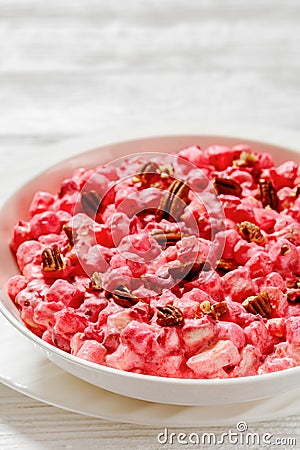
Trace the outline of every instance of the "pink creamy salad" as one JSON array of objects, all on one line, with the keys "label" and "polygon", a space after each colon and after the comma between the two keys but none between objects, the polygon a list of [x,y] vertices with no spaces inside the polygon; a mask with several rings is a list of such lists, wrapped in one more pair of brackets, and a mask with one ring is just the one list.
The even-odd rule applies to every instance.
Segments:
[{"label": "pink creamy salad", "polygon": [[17,306],[24,324],[35,334],[52,345],[88,361],[129,372],[177,378],[228,378],[262,374],[300,366],[300,169],[295,162],[289,160],[276,168],[270,154],[253,152],[246,144],[230,148],[219,144],[203,149],[197,146],[182,149],[176,155],[154,154],[150,158],[146,153],[93,169],[79,168],[70,178],[63,181],[56,194],[40,191],[35,194],[29,209],[30,219],[19,221],[14,228],[10,247],[16,255],[20,273],[9,280],[7,287],[8,294]]}]

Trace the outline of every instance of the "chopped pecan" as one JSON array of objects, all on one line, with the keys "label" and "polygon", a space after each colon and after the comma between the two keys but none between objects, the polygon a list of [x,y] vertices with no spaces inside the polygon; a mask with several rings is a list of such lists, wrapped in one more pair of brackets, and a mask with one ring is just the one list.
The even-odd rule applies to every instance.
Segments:
[{"label": "chopped pecan", "polygon": [[239,159],[235,160],[234,159],[233,166],[238,167],[253,167],[258,160],[258,157],[255,155],[251,153],[244,151],[240,154],[240,155]]},{"label": "chopped pecan", "polygon": [[222,316],[228,311],[228,307],[226,302],[224,301],[220,302],[219,302],[212,305],[211,310],[211,315],[216,319],[217,319]]},{"label": "chopped pecan", "polygon": [[206,271],[210,270],[210,264],[204,261],[197,261],[193,263],[179,264],[175,264],[172,266],[168,268],[168,272],[172,277],[173,278],[177,280],[183,280],[188,281],[192,280],[195,276],[199,274],[199,272],[203,270]]},{"label": "chopped pecan", "polygon": [[170,305],[165,306],[167,307],[157,307],[157,324],[163,327],[168,326],[177,326],[182,324],[183,322],[183,315],[182,311],[178,308],[174,306]]},{"label": "chopped pecan", "polygon": [[216,177],[214,180],[214,187],[218,195],[222,194],[226,195],[230,195],[240,197],[241,193],[242,193],[242,189],[239,183],[234,180],[227,178],[220,177]]},{"label": "chopped pecan", "polygon": [[236,269],[237,267],[237,266],[234,261],[221,258],[217,263],[216,270],[219,275],[222,276],[231,271]]},{"label": "chopped pecan", "polygon": [[190,188],[187,184],[180,180],[174,180],[169,187],[163,194],[158,208],[155,215],[157,220],[170,219],[178,220],[182,214],[185,208],[186,204],[188,200],[188,196]]},{"label": "chopped pecan", "polygon": [[66,235],[68,240],[68,245],[69,249],[73,248],[78,237],[78,235],[76,231],[71,228],[71,227],[64,224],[62,228]]},{"label": "chopped pecan", "polygon": [[170,163],[160,166],[159,167],[159,171],[161,175],[162,178],[168,178],[174,175],[174,168],[172,164]]},{"label": "chopped pecan", "polygon": [[208,314],[211,312],[211,303],[207,300],[205,301],[204,301],[200,304],[200,308],[203,313]]},{"label": "chopped pecan", "polygon": [[159,167],[157,163],[153,162],[148,162],[144,164],[140,170],[140,173],[139,173],[134,176],[132,181],[135,183],[141,183],[144,185],[148,184],[149,181],[153,175],[158,173],[159,171]]},{"label": "chopped pecan", "polygon": [[140,298],[139,298],[131,293],[129,289],[125,286],[121,285],[122,286],[118,286],[112,293],[112,296],[116,304],[123,307],[128,308],[134,305],[140,301]]},{"label": "chopped pecan", "polygon": [[283,244],[285,245],[282,245],[280,252],[282,256],[283,256],[287,255],[290,251],[291,250],[289,246],[287,244]]},{"label": "chopped pecan", "polygon": [[261,232],[260,228],[256,225],[248,221],[244,221],[240,223],[237,226],[239,234],[248,242],[252,242],[256,243],[260,245],[264,244],[265,240],[264,236]]},{"label": "chopped pecan", "polygon": [[45,249],[42,253],[42,258],[43,270],[46,272],[51,272],[63,270],[65,267],[65,263],[64,263],[62,255],[58,247],[49,248],[51,247]]},{"label": "chopped pecan", "polygon": [[228,310],[227,304],[225,301],[219,302],[212,304],[208,301],[205,301],[200,304],[200,308],[203,313],[208,315],[212,317],[217,320],[218,319],[225,314]]},{"label": "chopped pecan", "polygon": [[90,217],[94,217],[97,213],[99,209],[101,201],[100,195],[96,192],[96,191],[92,190],[88,192],[83,192],[81,195],[81,204],[82,208]]},{"label": "chopped pecan", "polygon": [[160,245],[169,247],[174,245],[184,237],[188,235],[181,232],[182,231],[174,230],[162,230],[156,229],[158,230],[152,230],[151,235]]},{"label": "chopped pecan", "polygon": [[295,286],[297,287],[294,289],[289,289],[287,292],[287,298],[288,302],[295,304],[296,304],[300,303],[300,291],[299,286]]},{"label": "chopped pecan", "polygon": [[300,194],[300,185],[297,185],[297,187],[295,193],[296,198],[298,198]]},{"label": "chopped pecan", "polygon": [[242,304],[249,313],[255,314],[259,314],[263,317],[266,318],[270,318],[272,313],[272,308],[267,292],[263,291],[262,293],[255,296],[248,297]]},{"label": "chopped pecan", "polygon": [[264,208],[268,207],[277,211],[279,210],[279,201],[276,190],[275,189],[271,182],[260,178],[259,183],[259,193],[262,204]]},{"label": "chopped pecan", "polygon": [[94,272],[94,273],[90,279],[89,288],[89,290],[94,291],[103,291],[103,289],[101,281],[100,275],[98,272]]}]

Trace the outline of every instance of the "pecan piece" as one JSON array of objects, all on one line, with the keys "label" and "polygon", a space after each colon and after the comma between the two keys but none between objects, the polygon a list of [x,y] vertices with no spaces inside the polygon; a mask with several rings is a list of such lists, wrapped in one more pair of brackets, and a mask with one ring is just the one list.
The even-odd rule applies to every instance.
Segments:
[{"label": "pecan piece", "polygon": [[200,310],[205,314],[209,314],[211,311],[211,303],[207,300],[205,301],[203,301],[200,305]]},{"label": "pecan piece", "polygon": [[64,224],[62,228],[66,235],[68,240],[68,247],[69,249],[73,248],[78,237],[78,235],[76,231],[71,228],[71,227]]},{"label": "pecan piece", "polygon": [[159,171],[161,175],[161,178],[168,178],[174,175],[174,168],[172,164],[170,163],[163,165],[159,167]]},{"label": "pecan piece", "polygon": [[242,193],[242,189],[239,183],[234,180],[227,178],[220,177],[216,177],[214,180],[214,187],[218,195],[222,194],[226,195],[230,195],[240,197],[241,193]]},{"label": "pecan piece", "polygon": [[208,315],[212,317],[217,320],[222,316],[228,311],[227,303],[225,301],[219,302],[212,304],[208,301],[205,301],[200,304],[200,308],[202,312],[203,313]]},{"label": "pecan piece", "polygon": [[296,288],[294,289],[289,289],[287,292],[287,298],[288,302],[295,304],[299,304],[300,302],[300,292],[299,285],[298,287],[296,283]]},{"label": "pecan piece", "polygon": [[151,235],[160,245],[168,247],[174,245],[184,237],[188,235],[180,232],[182,231],[172,230],[162,230],[156,229],[158,230],[152,230]]},{"label": "pecan piece", "polygon": [[100,275],[98,272],[94,272],[94,273],[90,279],[89,288],[89,290],[94,291],[103,291],[103,289],[101,281]]},{"label": "pecan piece", "polygon": [[255,296],[248,297],[242,304],[249,313],[255,314],[259,314],[263,317],[266,318],[270,318],[272,313],[272,306],[271,306],[267,292],[263,291],[262,293]]},{"label": "pecan piece", "polygon": [[211,315],[216,319],[220,319],[218,318],[224,315],[225,315],[228,310],[227,302],[223,301],[222,302],[218,302],[212,305],[211,310]]},{"label": "pecan piece", "polygon": [[234,160],[233,165],[233,166],[238,167],[253,167],[258,160],[258,157],[254,154],[244,151],[240,154],[240,155],[239,159]]},{"label": "pecan piece", "polygon": [[287,244],[283,244],[285,245],[282,245],[280,252],[282,256],[283,256],[287,255],[290,251],[291,250],[289,246]]},{"label": "pecan piece", "polygon": [[62,255],[58,247],[56,246],[57,247],[50,248],[50,247],[45,249],[42,253],[42,258],[43,270],[46,272],[51,272],[63,270],[65,268],[65,264],[63,260]]},{"label": "pecan piece", "polygon": [[159,167],[157,163],[153,162],[148,162],[144,164],[140,170],[140,173],[137,174],[133,177],[132,181],[135,183],[141,183],[144,185],[148,184],[148,183],[153,175],[158,173],[159,169]]},{"label": "pecan piece", "polygon": [[94,217],[97,213],[99,209],[101,201],[100,195],[96,192],[96,191],[92,190],[88,192],[83,192],[81,195],[81,205],[84,212],[91,217]]},{"label": "pecan piece", "polygon": [[268,207],[277,211],[279,211],[279,201],[276,190],[271,182],[260,178],[259,183],[259,193],[262,204],[264,208]]},{"label": "pecan piece", "polygon": [[112,296],[116,304],[123,307],[128,308],[134,305],[140,301],[140,299],[136,296],[131,293],[129,289],[125,286],[121,285],[122,286],[118,286],[112,293]]},{"label": "pecan piece", "polygon": [[265,239],[259,227],[256,225],[248,221],[244,221],[240,223],[239,223],[237,227],[239,233],[242,237],[244,239],[248,242],[252,242],[256,243],[260,245],[264,244],[265,240]]},{"label": "pecan piece", "polygon": [[178,220],[182,214],[185,208],[188,198],[189,191],[190,189],[188,185],[181,180],[174,180],[169,187],[164,193],[161,198],[160,203],[155,215],[158,221],[164,218],[169,220],[170,219]]},{"label": "pecan piece", "polygon": [[182,324],[183,320],[183,315],[182,311],[178,308],[174,306],[170,305],[165,306],[167,307],[157,307],[158,312],[157,313],[157,324],[163,327],[168,326],[177,326]]},{"label": "pecan piece", "polygon": [[219,275],[222,276],[231,271],[236,269],[237,267],[237,265],[232,260],[228,260],[221,258],[217,263],[216,270]]},{"label": "pecan piece", "polygon": [[210,266],[209,263],[202,261],[197,261],[193,263],[180,264],[176,264],[168,268],[169,273],[174,279],[179,280],[189,281],[193,279],[196,275],[198,275],[201,270],[205,270],[206,271],[210,270]]}]

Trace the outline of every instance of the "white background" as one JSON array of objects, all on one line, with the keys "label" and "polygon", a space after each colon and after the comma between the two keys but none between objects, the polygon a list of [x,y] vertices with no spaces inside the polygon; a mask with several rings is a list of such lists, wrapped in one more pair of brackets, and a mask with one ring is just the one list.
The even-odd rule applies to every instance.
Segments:
[{"label": "white background", "polygon": [[[49,150],[53,144],[97,134],[100,145],[102,139],[118,140],[124,131],[147,129],[153,134],[163,124],[176,134],[178,125],[194,123],[200,134],[208,123],[217,127],[268,128],[298,131],[300,115],[300,0],[140,0],[53,0],[46,2],[35,0],[0,0],[0,194],[3,199],[20,183],[40,169],[72,153],[73,149],[66,145],[65,155]],[[158,448],[156,441],[158,430],[80,417],[31,400],[4,387],[0,387],[0,450],[21,449],[123,449]],[[251,425],[251,429],[258,432],[267,431],[300,439],[300,416],[269,423]]]}]

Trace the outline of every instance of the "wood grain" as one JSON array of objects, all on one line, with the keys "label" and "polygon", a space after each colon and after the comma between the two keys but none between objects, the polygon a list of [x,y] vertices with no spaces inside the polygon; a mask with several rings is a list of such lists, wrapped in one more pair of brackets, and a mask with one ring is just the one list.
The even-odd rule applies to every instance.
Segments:
[{"label": "wood grain", "polygon": [[[46,148],[51,144],[97,132],[100,136],[109,130],[118,136],[118,125],[128,121],[136,127],[151,123],[179,121],[199,123],[199,133],[203,123],[224,123],[282,128],[297,131],[299,127],[300,109],[300,2],[296,0],[224,0],[183,1],[177,0],[152,1],[120,0],[71,0],[44,2],[36,0],[0,0],[0,181],[0,197],[5,197],[15,185],[26,179],[26,174],[52,163],[59,155],[50,155]],[[157,433],[162,430],[107,422],[75,415],[27,398],[5,387],[0,385],[0,448],[4,450],[77,449],[121,449],[160,448],[156,440]],[[253,429],[297,438],[300,446],[300,417],[292,417],[281,421],[252,425]]]},{"label": "wood grain", "polygon": [[[0,447],[4,450],[18,450],[65,449],[82,450],[83,445],[89,450],[110,449],[134,449],[139,450],[143,448],[149,449],[168,448],[166,445],[160,445],[157,440],[158,434],[164,431],[164,425],[160,428],[154,428],[115,423],[81,416],[52,407],[27,398],[3,386],[0,387],[1,404],[0,409],[1,420],[0,427]],[[285,419],[269,422],[249,424],[249,432],[258,433],[269,433],[276,437],[293,437],[300,443],[299,417],[292,417]],[[213,427],[208,430],[199,428],[182,429],[172,428],[168,433],[195,433],[214,432],[220,438],[222,433],[229,430],[225,428]],[[174,443],[170,448],[198,448],[193,445],[183,446]],[[224,444],[221,449],[234,449],[238,446]],[[209,448],[208,444],[202,448]],[[287,446],[283,448],[291,448]]]}]

